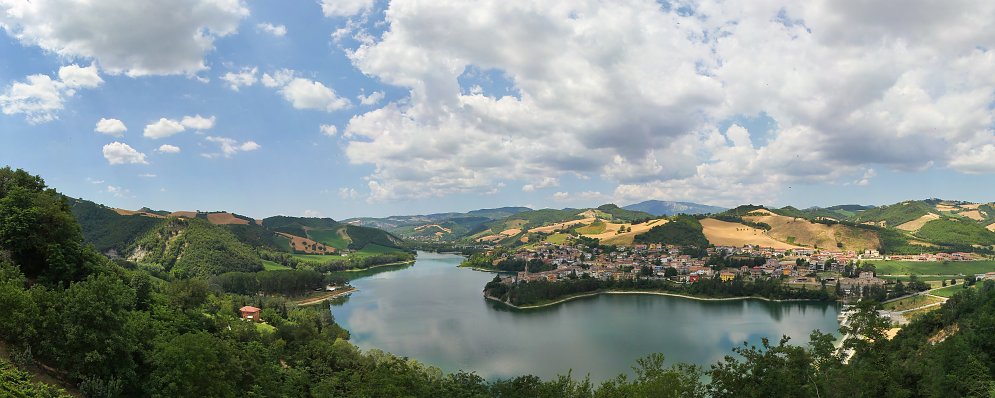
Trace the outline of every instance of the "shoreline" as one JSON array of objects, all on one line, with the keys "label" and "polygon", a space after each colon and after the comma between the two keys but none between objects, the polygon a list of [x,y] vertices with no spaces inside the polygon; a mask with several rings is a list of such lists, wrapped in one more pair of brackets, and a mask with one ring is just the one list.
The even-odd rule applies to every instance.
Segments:
[{"label": "shoreline", "polygon": [[506,302],[495,297],[484,294],[484,298],[490,300],[494,301],[518,310],[527,310],[548,307],[560,304],[577,299],[605,294],[619,294],[648,295],[667,296],[702,301],[727,301],[750,300],[752,299],[770,302],[819,302],[819,300],[807,299],[787,299],[779,300],[756,296],[746,296],[719,298],[698,297],[681,294],[656,291],[626,291],[606,290],[579,294],[567,297],[548,303],[533,305],[519,306]]},{"label": "shoreline", "polygon": [[325,296],[308,298],[295,303],[298,306],[307,306],[319,304],[340,296],[352,293],[358,291],[358,289],[353,287],[352,288],[346,289],[339,291],[332,292],[331,294]]},{"label": "shoreline", "polygon": [[416,262],[416,260],[411,260],[407,261],[397,262],[382,264],[375,265],[365,268],[359,268],[349,269],[337,271],[330,271],[333,272],[359,272],[381,267],[396,265],[410,264]]}]

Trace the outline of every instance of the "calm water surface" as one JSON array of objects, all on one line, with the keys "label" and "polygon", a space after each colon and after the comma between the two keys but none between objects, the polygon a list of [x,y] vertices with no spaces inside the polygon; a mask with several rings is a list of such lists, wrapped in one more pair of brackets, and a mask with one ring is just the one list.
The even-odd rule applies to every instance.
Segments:
[{"label": "calm water surface", "polygon": [[353,342],[363,349],[376,348],[439,367],[448,372],[464,369],[488,378],[533,374],[547,379],[572,370],[575,377],[590,374],[593,380],[600,381],[630,370],[636,359],[654,352],[664,353],[668,363],[685,362],[708,366],[729,353],[731,348],[744,342],[758,343],[763,336],[775,342],[782,334],[791,336],[794,343],[805,343],[811,330],[836,331],[837,305],[824,303],[772,303],[756,300],[710,302],[662,296],[636,295],[603,295],[580,299],[538,310],[514,311],[485,300],[481,293],[484,284],[493,278],[493,274],[456,268],[463,258],[455,255],[421,253],[412,267],[377,274],[352,281],[359,290],[344,303],[330,306],[337,321],[351,332]]}]

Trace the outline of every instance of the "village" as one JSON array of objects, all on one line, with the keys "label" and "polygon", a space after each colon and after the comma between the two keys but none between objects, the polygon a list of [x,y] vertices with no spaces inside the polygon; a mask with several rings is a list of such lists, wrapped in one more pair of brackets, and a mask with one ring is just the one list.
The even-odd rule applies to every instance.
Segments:
[{"label": "village", "polygon": [[[544,243],[539,245],[494,255],[493,266],[510,259],[534,263],[541,260],[544,270],[532,273],[527,269],[501,279],[504,283],[510,283],[542,280],[553,282],[570,278],[591,278],[607,280],[665,279],[678,283],[694,283],[704,278],[718,278],[723,281],[731,281],[740,278],[747,281],[781,279],[788,285],[817,287],[824,286],[836,286],[842,295],[859,294],[866,287],[883,287],[888,282],[861,268],[859,264],[871,264],[877,260],[928,261],[971,261],[979,258],[973,253],[942,253],[907,256],[883,256],[876,250],[867,250],[863,252],[808,249],[794,249],[784,250],[757,246],[729,247],[724,246],[710,247],[704,250],[684,250],[676,246],[657,244],[639,244],[629,247],[614,247],[612,252],[599,247],[591,248],[579,244],[574,246]],[[983,279],[990,275],[981,274],[976,277]]]}]

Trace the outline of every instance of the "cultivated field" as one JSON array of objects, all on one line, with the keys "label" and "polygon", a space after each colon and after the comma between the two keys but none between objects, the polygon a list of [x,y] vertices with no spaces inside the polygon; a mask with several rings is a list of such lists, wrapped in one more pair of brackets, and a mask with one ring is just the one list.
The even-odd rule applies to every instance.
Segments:
[{"label": "cultivated field", "polygon": [[579,225],[589,225],[593,223],[596,219],[595,217],[589,217],[584,219],[568,221],[530,229],[528,232],[533,233],[538,232],[547,233],[551,233],[557,230],[573,227]]},{"label": "cultivated field", "polygon": [[838,242],[843,244],[843,249],[862,251],[866,249],[875,249],[881,246],[876,233],[839,224],[829,225],[811,222],[805,219],[782,216],[766,212],[766,215],[758,216],[747,216],[742,218],[748,221],[766,223],[773,228],[766,234],[776,240],[802,246],[837,249]]},{"label": "cultivated field", "polygon": [[762,247],[771,247],[777,249],[790,249],[798,248],[800,247],[776,240],[765,234],[763,230],[750,227],[742,224],[722,221],[709,218],[705,218],[700,221],[703,227],[704,234],[710,243],[719,246],[732,246],[739,247],[745,245],[758,245]]},{"label": "cultivated field", "polygon": [[213,224],[222,225],[234,224],[241,225],[246,225],[250,222],[241,218],[236,217],[230,213],[224,212],[222,213],[211,213],[207,214],[207,220]]},{"label": "cultivated field", "polygon": [[290,239],[292,249],[297,252],[302,252],[308,254],[316,254],[333,253],[337,252],[336,248],[328,246],[314,240],[280,232],[276,233],[289,239]]},{"label": "cultivated field", "polygon": [[958,213],[960,215],[977,221],[981,221],[985,219],[983,215],[981,214],[979,210],[969,210],[971,211],[966,211]]},{"label": "cultivated field", "polygon": [[[639,224],[621,223],[606,223],[603,232],[596,234],[586,234],[583,236],[599,239],[607,244],[632,244],[636,235],[644,233],[654,227],[660,225],[667,223],[667,219],[658,219]],[[619,229],[624,227],[627,232],[619,234]]]},{"label": "cultivated field", "polygon": [[985,261],[941,262],[888,261],[872,261],[867,263],[874,265],[877,273],[884,275],[942,275],[957,276],[961,274],[970,275],[995,271],[995,261],[989,260]]},{"label": "cultivated field", "polygon": [[162,216],[157,214],[145,212],[134,211],[116,208],[112,208],[117,214],[129,216],[130,215],[140,215],[155,218],[165,218]]},{"label": "cultivated field", "polygon": [[938,214],[929,213],[917,219],[899,225],[895,228],[899,229],[912,232],[919,230],[922,226],[928,222],[939,218]]}]

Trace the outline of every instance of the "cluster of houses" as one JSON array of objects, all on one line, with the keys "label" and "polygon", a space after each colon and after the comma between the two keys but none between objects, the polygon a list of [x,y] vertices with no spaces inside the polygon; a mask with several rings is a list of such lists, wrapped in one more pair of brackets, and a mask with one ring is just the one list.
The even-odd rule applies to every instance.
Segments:
[{"label": "cluster of houses", "polygon": [[[553,269],[540,272],[522,271],[504,278],[507,283],[542,280],[553,282],[564,279],[583,276],[605,280],[630,280],[640,278],[660,279],[664,278],[681,283],[694,283],[704,278],[719,278],[726,282],[739,277],[749,280],[772,279],[786,279],[786,283],[819,285],[823,283],[836,284],[848,292],[868,286],[883,286],[886,282],[870,273],[862,273],[856,277],[827,278],[823,280],[808,276],[821,271],[840,272],[843,265],[852,263],[859,259],[873,259],[881,256],[875,250],[858,253],[851,251],[784,250],[752,246],[736,247],[712,247],[707,249],[705,257],[693,257],[675,246],[655,244],[619,248],[613,252],[606,252],[599,248],[587,250],[582,246],[574,246],[546,243],[530,248],[520,248],[516,252],[500,254],[492,260],[494,265],[508,259],[527,261],[537,260]],[[708,265],[708,258],[720,254],[729,258],[748,260],[758,258],[766,259],[759,265],[717,269]],[[644,271],[644,267],[649,268],[649,275]]]}]

